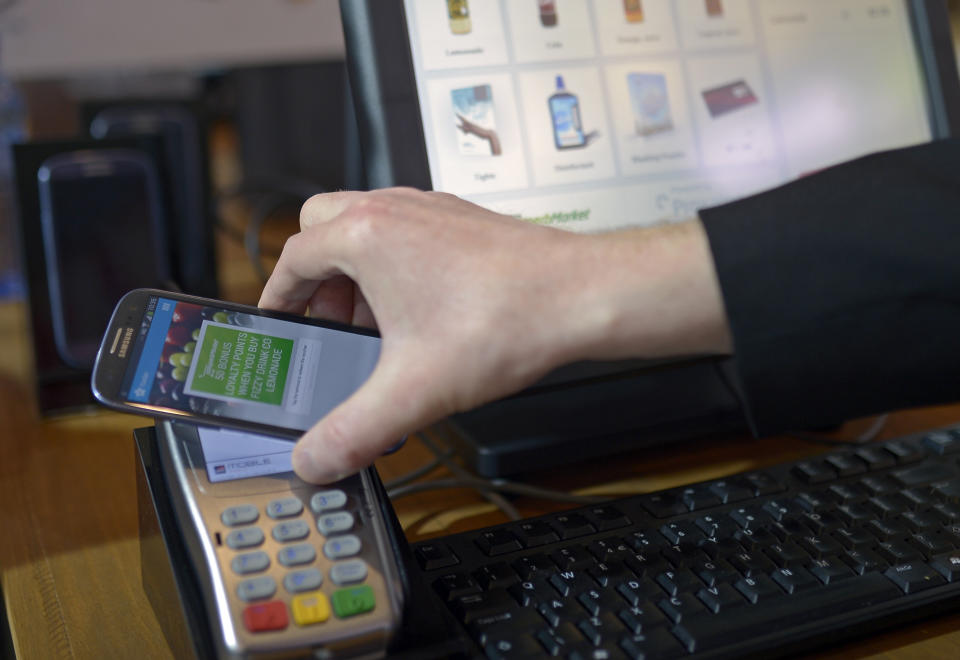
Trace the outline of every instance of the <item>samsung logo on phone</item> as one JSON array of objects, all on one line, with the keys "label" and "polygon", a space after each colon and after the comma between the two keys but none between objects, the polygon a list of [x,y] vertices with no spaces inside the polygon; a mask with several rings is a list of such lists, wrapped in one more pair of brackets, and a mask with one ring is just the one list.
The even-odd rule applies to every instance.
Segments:
[{"label": "samsung logo on phone", "polygon": [[125,358],[130,346],[132,337],[134,330],[131,326],[127,328],[120,328],[118,330],[111,348],[111,354],[116,353],[121,358]]}]

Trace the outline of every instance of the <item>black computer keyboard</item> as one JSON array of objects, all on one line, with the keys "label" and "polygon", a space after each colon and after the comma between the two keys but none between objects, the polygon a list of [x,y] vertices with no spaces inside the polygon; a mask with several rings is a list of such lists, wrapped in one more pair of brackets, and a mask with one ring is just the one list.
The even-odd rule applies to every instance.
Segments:
[{"label": "black computer keyboard", "polygon": [[476,655],[497,658],[552,656],[586,658],[732,657],[786,655],[876,631],[888,626],[960,605],[960,426],[883,443],[846,447],[809,459],[716,480],[422,542],[413,547],[424,576],[475,645]]}]

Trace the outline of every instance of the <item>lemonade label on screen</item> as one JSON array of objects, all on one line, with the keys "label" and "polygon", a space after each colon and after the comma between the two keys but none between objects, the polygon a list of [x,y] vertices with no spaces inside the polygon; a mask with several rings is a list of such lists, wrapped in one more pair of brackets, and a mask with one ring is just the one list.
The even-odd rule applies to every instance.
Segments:
[{"label": "lemonade label on screen", "polygon": [[284,388],[294,347],[294,340],[286,338],[255,332],[245,328],[209,322],[205,322],[191,368],[192,374],[188,382],[189,390],[212,395],[218,398],[236,399],[280,406],[283,400]]}]

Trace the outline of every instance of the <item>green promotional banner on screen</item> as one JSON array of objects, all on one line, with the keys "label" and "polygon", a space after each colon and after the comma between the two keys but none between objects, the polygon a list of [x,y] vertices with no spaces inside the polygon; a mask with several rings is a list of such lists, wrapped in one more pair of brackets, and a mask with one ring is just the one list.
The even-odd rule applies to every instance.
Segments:
[{"label": "green promotional banner on screen", "polygon": [[294,340],[250,331],[246,329],[209,323],[205,327],[201,345],[197,347],[195,359],[196,366],[190,385],[191,389],[219,396],[280,406],[283,400],[284,388],[294,346]]}]

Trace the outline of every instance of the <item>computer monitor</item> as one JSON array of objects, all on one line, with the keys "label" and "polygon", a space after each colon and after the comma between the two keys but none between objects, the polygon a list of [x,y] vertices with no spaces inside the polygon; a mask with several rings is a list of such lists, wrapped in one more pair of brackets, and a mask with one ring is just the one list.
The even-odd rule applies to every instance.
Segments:
[{"label": "computer monitor", "polygon": [[[902,0],[530,0],[351,0],[340,3],[370,187],[402,184],[454,193],[494,210],[573,231],[599,231],[687,219],[700,209],[763,190],[866,153],[920,143],[960,131],[960,95],[945,3]],[[474,450],[475,463],[485,473],[509,472],[543,456],[546,444],[554,461],[583,455],[585,436],[618,436],[590,446],[613,452],[625,443],[657,441],[710,428],[730,428],[738,424],[736,396],[725,381],[719,360],[668,364],[576,365],[551,376],[537,389],[455,419]],[[558,412],[571,405],[568,417],[551,425]]]}]

